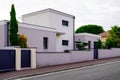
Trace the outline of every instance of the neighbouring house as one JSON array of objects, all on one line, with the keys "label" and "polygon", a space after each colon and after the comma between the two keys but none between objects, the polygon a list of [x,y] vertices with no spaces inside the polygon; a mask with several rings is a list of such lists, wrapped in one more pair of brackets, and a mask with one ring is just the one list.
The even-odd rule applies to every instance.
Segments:
[{"label": "neighbouring house", "polygon": [[88,48],[90,49],[94,48],[94,42],[99,40],[100,38],[101,40],[101,36],[89,33],[79,33],[75,34],[75,41],[85,42],[88,43]]},{"label": "neighbouring house", "polygon": [[102,42],[106,42],[107,37],[109,36],[109,32],[107,30],[106,32],[100,33],[99,36],[101,36],[101,40]]},{"label": "neighbouring house", "polygon": [[[74,22],[75,17],[72,15],[49,8],[47,9],[23,15],[22,18],[23,22],[20,22],[18,23],[19,27],[19,33],[25,34],[27,36],[28,40],[28,46],[31,47],[35,47],[37,48],[37,52],[63,52],[65,50],[73,50],[74,46],[74,28],[75,20]],[[0,47],[9,46],[9,21],[5,20],[1,21],[0,22]]]}]

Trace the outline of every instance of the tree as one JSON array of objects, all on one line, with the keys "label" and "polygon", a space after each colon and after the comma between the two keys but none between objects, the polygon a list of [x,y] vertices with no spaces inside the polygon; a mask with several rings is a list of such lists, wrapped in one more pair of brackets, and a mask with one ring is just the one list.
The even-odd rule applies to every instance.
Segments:
[{"label": "tree", "polygon": [[116,47],[116,43],[114,39],[107,38],[105,43],[107,48],[110,49],[112,47]]},{"label": "tree", "polygon": [[108,38],[106,42],[106,44],[110,45],[112,47],[116,47],[120,48],[120,26],[115,25],[115,27],[114,25],[110,31],[109,29],[109,34]]},{"label": "tree", "polygon": [[78,28],[75,32],[76,33],[82,33],[86,32],[87,33],[98,34],[104,32],[104,31],[103,27],[98,25],[88,24],[89,25],[84,25]]},{"label": "tree", "polygon": [[17,35],[18,31],[18,23],[16,19],[16,14],[14,5],[13,3],[11,7],[10,18],[10,45],[13,46],[17,46],[18,44],[18,33]]}]

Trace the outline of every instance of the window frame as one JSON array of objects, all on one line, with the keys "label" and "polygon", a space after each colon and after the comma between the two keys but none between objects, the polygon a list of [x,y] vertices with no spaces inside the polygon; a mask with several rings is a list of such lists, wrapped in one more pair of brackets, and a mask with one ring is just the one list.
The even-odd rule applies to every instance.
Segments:
[{"label": "window frame", "polygon": [[69,40],[62,40],[62,45],[65,46],[69,46]]},{"label": "window frame", "polygon": [[43,37],[43,49],[48,49],[48,37]]},{"label": "window frame", "polygon": [[69,21],[65,20],[62,20],[62,25],[65,26],[69,26]]}]

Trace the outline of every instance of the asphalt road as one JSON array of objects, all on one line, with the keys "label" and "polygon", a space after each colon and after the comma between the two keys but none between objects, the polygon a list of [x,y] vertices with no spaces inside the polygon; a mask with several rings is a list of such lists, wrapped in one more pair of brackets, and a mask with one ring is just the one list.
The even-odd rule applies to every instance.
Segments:
[{"label": "asphalt road", "polygon": [[64,71],[57,72],[51,73],[40,75],[28,77],[23,78],[19,79],[15,79],[18,80],[120,80],[120,61],[117,62],[107,63],[93,66],[81,68],[68,70]]}]

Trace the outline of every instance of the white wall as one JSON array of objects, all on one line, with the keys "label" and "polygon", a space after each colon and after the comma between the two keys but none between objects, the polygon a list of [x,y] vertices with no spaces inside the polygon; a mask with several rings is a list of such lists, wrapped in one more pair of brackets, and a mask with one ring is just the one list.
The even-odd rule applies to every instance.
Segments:
[{"label": "white wall", "polygon": [[112,57],[120,56],[120,48],[112,48],[113,53],[112,51]]},{"label": "white wall", "polygon": [[23,22],[32,24],[37,25],[50,27],[49,14],[49,12],[47,12],[45,13],[38,14],[27,16],[23,16],[22,18]]},{"label": "white wall", "polygon": [[99,58],[107,58],[120,56],[120,48],[114,48],[110,49],[99,49]]},{"label": "white wall", "polygon": [[[72,63],[84,61],[94,60],[93,56],[94,58],[93,50],[89,51],[71,51],[71,53],[37,53],[37,67],[49,66],[61,64]],[[110,49],[99,49],[99,59],[108,58],[120,56],[120,48],[114,48]]]},{"label": "white wall", "polygon": [[94,59],[93,58],[93,51],[73,51],[70,53],[37,53],[37,66],[40,67],[45,66],[49,66],[61,64],[71,63],[75,62],[86,61]]},{"label": "white wall", "polygon": [[103,58],[108,58],[112,57],[113,51],[110,49],[99,49],[98,52],[99,53],[99,57],[100,59]]},{"label": "white wall", "polygon": [[[23,34],[27,37],[28,41],[28,46],[31,47],[36,47],[37,48],[37,52],[55,52],[56,50],[56,42],[55,44],[56,40],[56,33],[53,31],[49,31],[33,28],[29,28],[29,25],[21,24],[19,24],[19,33],[22,34]],[[43,37],[48,37],[48,49],[44,49],[43,46]],[[31,24],[30,26],[32,26]]]},{"label": "white wall", "polygon": [[[55,27],[57,32],[65,33],[66,34],[57,36],[56,43],[56,47],[57,51],[64,51],[65,49],[72,50],[73,50],[73,32],[74,34],[73,29],[73,25],[74,27],[73,22],[73,17],[69,17],[67,16],[61,15],[54,13],[50,13],[50,26],[54,27],[54,29]],[[69,45],[67,46],[63,46],[62,44],[62,40],[68,40],[69,41]],[[62,24],[62,20],[65,20],[69,22],[69,26],[63,26]]]},{"label": "white wall", "polygon": [[70,54],[68,53],[37,53],[37,66],[41,67],[42,66],[50,66],[60,64],[70,63]]},{"label": "white wall", "polygon": [[7,45],[7,21],[0,21],[0,48],[2,48]]},{"label": "white wall", "polygon": [[93,51],[92,50],[90,51],[72,51],[71,56],[71,62],[77,62],[84,61],[93,60]]}]

